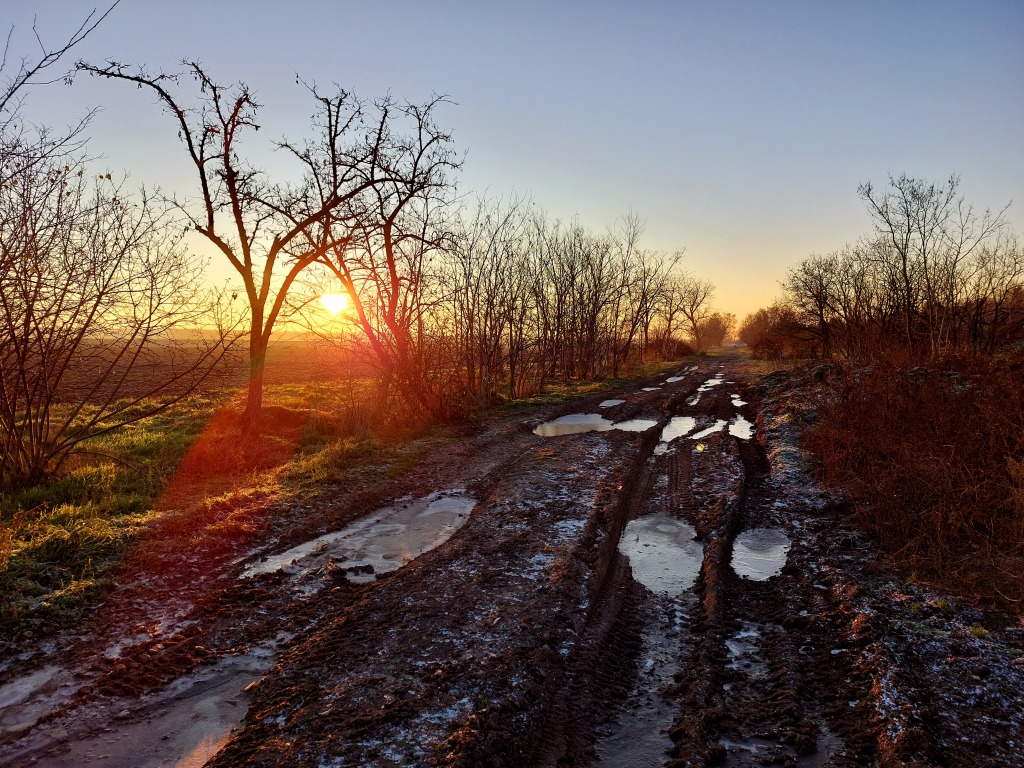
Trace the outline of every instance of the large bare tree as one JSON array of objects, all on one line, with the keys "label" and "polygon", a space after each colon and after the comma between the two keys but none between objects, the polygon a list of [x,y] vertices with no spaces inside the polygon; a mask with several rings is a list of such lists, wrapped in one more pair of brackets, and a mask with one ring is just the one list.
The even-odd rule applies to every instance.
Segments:
[{"label": "large bare tree", "polygon": [[242,282],[249,312],[249,377],[245,424],[248,434],[258,433],[267,349],[291,288],[304,269],[350,247],[380,222],[381,212],[404,208],[394,197],[418,188],[423,169],[408,154],[409,146],[394,129],[395,116],[412,117],[422,131],[444,145],[450,138],[433,127],[432,113],[436,100],[422,107],[397,108],[389,99],[369,106],[341,88],[329,96],[308,85],[317,108],[312,124],[314,137],[305,141],[282,140],[276,144],[297,160],[302,179],[292,183],[272,181],[267,174],[244,158],[243,140],[258,129],[258,104],[246,83],[225,86],[214,80],[200,63],[184,62],[187,77],[198,85],[199,96],[178,95],[182,75],[152,74],[111,61],[101,66],[80,62],[78,70],[127,82],[152,91],[172,117],[197,176],[198,199],[178,201],[195,231],[208,240],[235,270]]}]

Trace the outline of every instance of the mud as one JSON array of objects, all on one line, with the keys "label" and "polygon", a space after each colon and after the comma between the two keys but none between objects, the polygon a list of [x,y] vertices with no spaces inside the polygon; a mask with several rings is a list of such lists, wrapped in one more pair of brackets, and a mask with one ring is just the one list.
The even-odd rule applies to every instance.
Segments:
[{"label": "mud", "polygon": [[[362,487],[327,489],[315,499],[282,505],[269,498],[214,513],[243,516],[242,536],[195,543],[181,530],[181,547],[157,570],[143,558],[128,558],[109,599],[73,634],[8,642],[0,670],[0,765],[421,766],[908,766],[1015,766],[1024,740],[1024,631],[1019,616],[983,611],[892,576],[862,537],[846,525],[842,501],[824,494],[810,475],[798,442],[805,375],[782,373],[756,380],[741,357],[690,364],[651,380],[532,415],[487,419],[469,431],[411,447],[424,459],[407,474],[369,473]],[[418,522],[440,523],[400,557],[369,556],[363,537],[405,536]],[[610,425],[548,437],[535,433],[542,423]],[[447,490],[455,487],[464,506],[421,516]],[[617,424],[592,412],[613,406]]]}]

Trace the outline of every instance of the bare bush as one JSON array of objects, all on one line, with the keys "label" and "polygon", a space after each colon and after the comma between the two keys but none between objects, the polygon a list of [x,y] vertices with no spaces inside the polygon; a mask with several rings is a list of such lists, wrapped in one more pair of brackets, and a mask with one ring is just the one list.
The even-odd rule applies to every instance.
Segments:
[{"label": "bare bush", "polygon": [[943,582],[961,593],[999,595],[1008,600],[1024,600],[1024,475],[1021,471],[1024,443],[1024,379],[1019,368],[1007,368],[973,356],[947,360],[946,370],[914,366],[913,357],[893,355],[866,368],[849,366],[822,391],[816,420],[807,433],[806,444],[820,459],[824,477],[832,487],[840,489],[852,507],[856,519],[907,571]]},{"label": "bare bush", "polygon": [[8,485],[33,484],[58,467],[88,439],[154,413],[193,390],[211,373],[228,344],[225,332],[210,337],[175,338],[171,333],[209,323],[211,307],[196,288],[200,268],[177,244],[171,229],[181,229],[143,195],[132,198],[109,176],[89,176],[85,163],[63,152],[42,160],[36,157],[17,168],[0,188],[0,478]]}]

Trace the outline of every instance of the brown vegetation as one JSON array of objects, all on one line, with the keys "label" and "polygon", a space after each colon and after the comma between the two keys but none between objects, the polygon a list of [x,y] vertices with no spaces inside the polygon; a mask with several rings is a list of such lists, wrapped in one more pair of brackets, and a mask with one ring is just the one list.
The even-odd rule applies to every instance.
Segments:
[{"label": "brown vegetation", "polygon": [[829,485],[841,491],[859,525],[872,535],[906,572],[937,582],[959,594],[1019,603],[1024,597],[1024,368],[971,357],[944,361],[943,368],[923,367],[892,359],[867,366],[833,366],[819,398],[816,420],[807,432],[806,445],[820,458],[822,475]]},{"label": "brown vegetation", "polygon": [[757,357],[844,359],[843,365],[820,366],[818,375],[827,379],[819,399],[817,419],[807,435],[807,446],[820,458],[823,478],[850,503],[855,519],[910,573],[936,580],[962,593],[1017,603],[1024,598],[1024,379],[1020,361],[1024,329],[1024,252],[1000,213],[978,212],[959,195],[957,176],[939,185],[901,175],[883,192],[866,183],[858,189],[872,219],[873,231],[856,245],[825,256],[811,256],[788,271],[783,299],[746,317],[739,335]]}]

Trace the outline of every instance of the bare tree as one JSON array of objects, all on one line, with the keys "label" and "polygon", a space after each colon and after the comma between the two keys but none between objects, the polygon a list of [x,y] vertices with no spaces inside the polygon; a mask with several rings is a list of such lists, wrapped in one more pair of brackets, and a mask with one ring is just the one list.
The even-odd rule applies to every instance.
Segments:
[{"label": "bare tree", "polygon": [[682,274],[677,277],[679,283],[677,287],[679,302],[678,307],[687,324],[689,334],[699,351],[704,351],[700,338],[700,328],[712,311],[711,304],[714,294],[714,285],[708,281],[699,279],[690,275]]},{"label": "bare tree", "polygon": [[[79,62],[78,69],[98,76],[122,80],[152,91],[176,123],[188,157],[196,170],[199,192],[198,203],[181,202],[179,207],[188,217],[194,230],[211,242],[241,278],[249,310],[249,383],[245,418],[247,433],[259,432],[266,355],[272,332],[286,305],[287,294],[301,273],[310,265],[351,247],[375,225],[381,199],[394,200],[392,191],[375,193],[389,185],[416,184],[397,173],[409,171],[407,149],[391,131],[395,109],[388,100],[368,114],[364,104],[342,88],[329,97],[309,86],[318,110],[313,120],[314,138],[303,143],[284,139],[277,145],[297,159],[304,178],[297,184],[276,183],[242,157],[242,143],[248,133],[256,131],[259,106],[247,84],[225,86],[215,81],[198,62],[185,62],[187,73],[199,86],[200,95],[194,105],[173,92],[181,79],[180,75],[152,74],[114,62],[99,66]],[[398,109],[401,115],[415,114],[429,122],[434,101],[426,106]]]},{"label": "bare tree", "polygon": [[224,332],[212,337],[175,338],[171,332],[211,324],[210,306],[196,290],[199,267],[178,244],[172,231],[181,229],[143,195],[133,200],[109,176],[88,176],[85,165],[65,154],[32,163],[0,188],[0,480],[6,485],[33,484],[60,467],[71,453],[93,437],[161,411],[199,386],[213,371],[229,343]]},{"label": "bare tree", "polygon": [[985,243],[1003,229],[1005,208],[995,214],[988,210],[980,214],[958,193],[960,178],[954,175],[941,185],[902,175],[897,178],[890,177],[890,191],[878,192],[869,182],[860,186],[859,193],[867,205],[874,223],[877,242],[886,244],[882,256],[892,263],[890,271],[898,277],[904,336],[909,347],[916,341],[915,318],[922,317],[927,335],[930,353],[935,356],[949,342],[957,320],[952,316],[962,297],[959,292],[969,279],[975,256]]},{"label": "bare tree", "polygon": [[68,54],[99,26],[121,1],[116,0],[101,14],[95,8],[67,39],[55,46],[46,45],[36,25],[32,30],[37,46],[35,54],[18,57],[15,64],[11,44],[14,28],[9,29],[0,63],[0,163],[0,185],[5,184],[36,162],[41,162],[63,152],[74,152],[84,146],[83,133],[92,115],[88,113],[61,134],[48,129],[27,126],[23,120],[23,107],[26,91],[33,86],[52,84],[66,79],[69,75],[63,71],[55,75],[54,70]]},{"label": "bare tree", "polygon": [[793,306],[806,324],[814,330],[821,345],[821,356],[826,360],[831,359],[832,351],[833,319],[836,313],[835,308],[838,292],[836,283],[839,271],[839,257],[833,254],[828,256],[812,256],[790,269],[783,285]]},{"label": "bare tree", "polygon": [[726,340],[732,335],[736,325],[736,317],[730,313],[714,312],[702,320],[698,329],[698,344],[701,349],[712,349],[721,347]]},{"label": "bare tree", "polygon": [[[424,105],[398,104],[388,97],[373,104],[375,130],[368,144],[374,153],[361,163],[349,164],[364,176],[364,190],[348,204],[349,218],[328,217],[319,231],[305,233],[307,252],[318,252],[320,236],[329,245],[317,260],[337,277],[352,301],[357,319],[376,357],[386,385],[395,385],[409,404],[441,417],[444,405],[430,386],[424,355],[427,283],[426,269],[432,257],[448,247],[451,239],[443,219],[452,185],[450,173],[461,165],[452,148],[451,134],[437,127],[432,114],[443,99],[438,97]],[[299,157],[306,160],[311,175],[322,174],[318,163],[308,161],[309,153],[288,146]],[[319,181],[317,189],[330,188]]]}]

